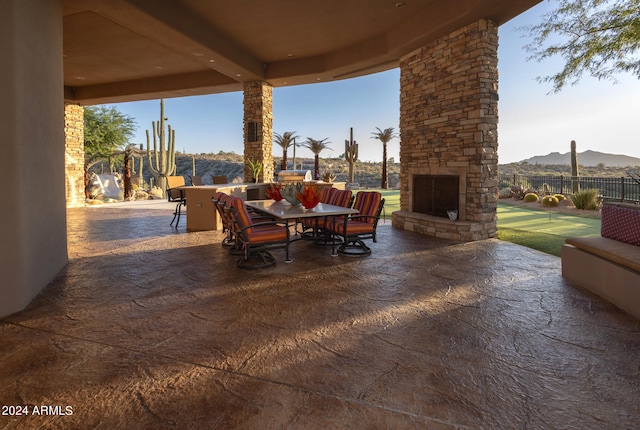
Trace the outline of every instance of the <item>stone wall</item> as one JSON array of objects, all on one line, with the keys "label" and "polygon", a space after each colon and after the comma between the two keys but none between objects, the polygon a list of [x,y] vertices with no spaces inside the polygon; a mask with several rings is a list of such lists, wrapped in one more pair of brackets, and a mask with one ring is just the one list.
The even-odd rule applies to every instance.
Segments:
[{"label": "stone wall", "polygon": [[273,96],[273,89],[271,85],[265,82],[246,82],[244,86],[244,133],[245,181],[249,182],[252,178],[251,173],[247,166],[247,159],[262,161],[264,167],[262,176],[257,179],[264,182],[270,182],[274,176],[274,170],[272,150],[273,122],[272,104]]},{"label": "stone wall", "polygon": [[65,135],[65,171],[66,203],[67,207],[72,207],[83,206],[85,201],[84,184],[84,107],[75,104],[65,103],[64,127]]},{"label": "stone wall", "polygon": [[[467,241],[496,237],[497,183],[497,154],[498,92],[497,49],[498,45],[497,24],[481,19],[401,58],[401,103],[400,122],[401,140],[400,155],[401,175],[401,210],[393,214],[393,226],[439,237]],[[444,175],[458,175],[460,179],[460,208],[458,221],[412,212],[412,176],[417,174]]]}]

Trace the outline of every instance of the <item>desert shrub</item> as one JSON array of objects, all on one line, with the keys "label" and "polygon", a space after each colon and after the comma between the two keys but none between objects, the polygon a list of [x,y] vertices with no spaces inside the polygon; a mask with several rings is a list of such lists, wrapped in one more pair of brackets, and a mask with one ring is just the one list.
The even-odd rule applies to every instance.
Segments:
[{"label": "desert shrub", "polygon": [[590,210],[598,210],[599,208],[598,200],[599,190],[595,189],[586,189],[571,195],[571,199],[574,205],[577,209]]},{"label": "desert shrub", "polygon": [[524,199],[525,202],[530,203],[537,202],[538,200],[538,195],[534,193],[530,192],[530,193],[525,194]]},{"label": "desert shrub", "polygon": [[556,197],[557,200],[560,201],[566,200],[566,197],[562,194],[555,194],[554,197]]},{"label": "desert shrub", "polygon": [[514,198],[521,200],[524,198],[524,190],[522,186],[522,185],[515,185],[509,188]]},{"label": "desert shrub", "polygon": [[501,188],[499,192],[499,198],[503,199],[512,197],[512,192],[510,188],[508,187],[504,188]]},{"label": "desert shrub", "polygon": [[545,207],[557,207],[559,203],[559,200],[554,196],[549,195],[542,198],[542,205]]}]

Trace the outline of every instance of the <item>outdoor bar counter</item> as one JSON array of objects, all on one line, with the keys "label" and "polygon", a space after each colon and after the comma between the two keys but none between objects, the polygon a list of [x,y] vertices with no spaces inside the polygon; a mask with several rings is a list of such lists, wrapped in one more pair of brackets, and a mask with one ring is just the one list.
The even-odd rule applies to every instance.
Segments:
[{"label": "outdoor bar counter", "polygon": [[244,200],[260,200],[266,198],[265,191],[268,183],[229,183],[227,184],[204,185],[198,186],[186,186],[182,187],[185,194],[187,205],[187,220],[186,225],[188,231],[213,230],[221,229],[222,225],[220,217],[213,205],[212,198],[219,191],[242,198]]}]

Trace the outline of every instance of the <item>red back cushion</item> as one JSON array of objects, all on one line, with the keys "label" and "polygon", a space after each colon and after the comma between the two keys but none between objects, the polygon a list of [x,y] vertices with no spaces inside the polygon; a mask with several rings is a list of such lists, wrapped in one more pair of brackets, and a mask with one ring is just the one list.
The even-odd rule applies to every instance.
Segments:
[{"label": "red back cushion", "polygon": [[332,196],[332,200],[328,203],[336,206],[347,207],[350,202],[352,194],[352,190],[337,190]]},{"label": "red back cushion", "polygon": [[[235,212],[236,220],[240,228],[242,228],[253,225],[252,224],[251,218],[247,210],[244,202],[240,197],[230,196],[228,203]],[[251,229],[247,229],[247,234],[251,235]]]},{"label": "red back cushion", "polygon": [[[353,216],[363,215],[375,217],[379,208],[381,201],[381,193],[377,192],[365,192],[361,191],[356,194],[356,196],[353,208],[358,210],[360,214]],[[373,224],[376,220],[373,218],[366,218],[361,221],[367,222]]]},{"label": "red back cushion", "polygon": [[626,205],[606,204],[602,206],[601,215],[601,236],[627,243],[640,246],[640,206],[634,205]]},{"label": "red back cushion", "polygon": [[216,209],[220,216],[224,219],[224,212],[223,205],[224,207],[224,202],[222,199],[225,194],[221,192],[216,192],[214,196],[215,204]]},{"label": "red back cushion", "polygon": [[338,191],[334,188],[329,186],[323,188],[320,194],[319,198],[319,202],[331,204],[329,202],[331,198],[335,191]]}]

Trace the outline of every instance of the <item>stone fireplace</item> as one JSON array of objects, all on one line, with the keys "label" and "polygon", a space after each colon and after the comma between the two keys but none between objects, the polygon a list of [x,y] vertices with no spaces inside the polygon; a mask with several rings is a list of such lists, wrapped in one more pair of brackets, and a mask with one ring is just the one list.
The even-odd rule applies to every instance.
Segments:
[{"label": "stone fireplace", "polygon": [[[464,241],[480,240],[496,236],[497,183],[497,98],[497,26],[489,20],[480,20],[445,36],[433,43],[409,54],[400,60],[401,76],[400,154],[401,174],[400,210],[393,214],[394,227],[443,238]],[[457,211],[457,216],[449,218],[448,211]]]}]

